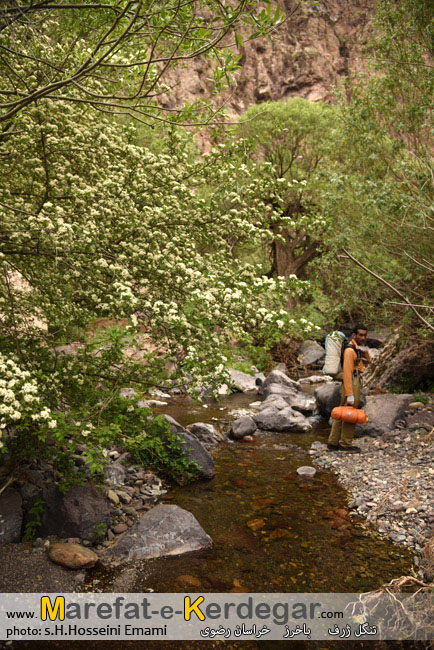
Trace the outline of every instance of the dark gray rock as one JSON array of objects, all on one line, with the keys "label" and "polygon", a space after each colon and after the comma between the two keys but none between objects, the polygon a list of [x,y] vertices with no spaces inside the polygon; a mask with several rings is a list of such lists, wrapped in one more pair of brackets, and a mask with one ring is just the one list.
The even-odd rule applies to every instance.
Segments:
[{"label": "dark gray rock", "polygon": [[195,518],[193,514],[174,505],[164,505],[160,504],[141,516],[138,522],[104,554],[103,560],[116,564],[124,563],[129,561],[147,559],[172,555],[177,555],[206,548],[212,547],[212,540],[205,532]]},{"label": "dark gray rock", "polygon": [[316,388],[314,394],[320,414],[325,418],[329,418],[334,407],[339,406],[340,400],[340,394],[339,394],[341,382],[337,381],[333,381]]},{"label": "dark gray rock", "polygon": [[22,504],[22,499],[20,493],[16,490],[12,488],[7,488],[0,496],[0,546],[13,542],[19,542],[21,535],[22,523],[23,519]]},{"label": "dark gray rock", "polygon": [[311,430],[312,426],[308,420],[299,412],[287,407],[285,409],[279,410],[270,407],[253,416],[254,421],[260,429],[271,431],[286,432],[306,432]]},{"label": "dark gray rock", "polygon": [[[330,418],[332,409],[340,405],[340,388],[343,382],[337,381],[332,381],[317,388],[314,393],[319,413],[325,418]],[[363,409],[366,403],[366,396],[362,393],[358,408]]]},{"label": "dark gray rock", "polygon": [[305,340],[302,344],[299,349],[299,353],[298,360],[300,364],[304,366],[308,366],[317,363],[325,357],[325,349],[315,341],[309,340]]},{"label": "dark gray rock", "polygon": [[107,529],[111,523],[109,504],[105,497],[103,492],[91,484],[81,486],[74,486],[64,495],[56,485],[47,486],[42,492],[42,498],[44,502],[41,527],[38,532],[41,536],[54,535],[61,537],[76,537],[94,542],[98,540],[98,529],[103,523]]},{"label": "dark gray rock", "polygon": [[208,479],[213,477],[215,473],[214,464],[212,457],[197,438],[183,427],[170,416],[166,414],[162,416],[168,421],[170,430],[171,432],[176,434],[188,458],[196,462],[199,466],[198,477]]},{"label": "dark gray rock", "polygon": [[395,427],[395,422],[402,418],[406,409],[413,399],[413,394],[379,394],[381,395],[367,396],[365,410],[368,417],[368,421],[364,426],[365,434],[374,437],[379,436],[386,432],[393,430]]},{"label": "dark gray rock", "polygon": [[251,435],[257,430],[257,426],[253,418],[249,416],[244,416],[232,422],[232,435],[234,439],[240,439],[247,435]]}]

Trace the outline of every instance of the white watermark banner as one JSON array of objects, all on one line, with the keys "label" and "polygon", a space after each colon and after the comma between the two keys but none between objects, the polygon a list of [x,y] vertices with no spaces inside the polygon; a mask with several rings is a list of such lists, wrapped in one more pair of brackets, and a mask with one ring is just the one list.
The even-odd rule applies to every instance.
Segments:
[{"label": "white watermark banner", "polygon": [[246,594],[198,593],[94,594],[90,593],[38,594],[2,594],[0,605],[0,640],[38,639],[57,640],[82,639],[132,639],[189,640],[200,639],[313,640],[340,639],[427,640],[434,639],[434,593],[390,594],[372,592],[367,594],[257,593]]}]

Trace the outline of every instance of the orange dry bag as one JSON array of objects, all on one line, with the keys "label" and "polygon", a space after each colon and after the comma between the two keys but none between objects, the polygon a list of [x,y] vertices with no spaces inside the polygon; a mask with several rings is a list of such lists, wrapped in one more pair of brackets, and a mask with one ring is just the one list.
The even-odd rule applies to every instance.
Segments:
[{"label": "orange dry bag", "polygon": [[331,413],[331,417],[334,419],[339,420],[346,422],[358,424],[365,424],[368,420],[366,413],[361,409],[357,409],[353,407],[347,406],[340,406],[334,408]]}]

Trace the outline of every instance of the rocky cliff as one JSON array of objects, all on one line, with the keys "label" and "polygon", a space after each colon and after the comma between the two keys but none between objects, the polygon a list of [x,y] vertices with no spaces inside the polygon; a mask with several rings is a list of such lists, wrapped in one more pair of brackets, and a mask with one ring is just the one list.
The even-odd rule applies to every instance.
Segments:
[{"label": "rocky cliff", "polygon": [[[374,12],[375,0],[321,0],[317,7],[289,0],[283,0],[282,4],[287,17],[284,23],[271,34],[271,39],[259,39],[248,42],[240,50],[242,68],[236,75],[237,86],[214,100],[217,105],[224,104],[234,118],[252,104],[268,100],[284,100],[293,96],[303,97],[311,101],[333,101],[333,88],[339,85],[342,79],[364,67],[361,51],[369,31],[371,18]],[[196,99],[211,96],[211,71],[208,61],[197,58],[185,68],[172,70],[164,81],[173,88],[172,94],[162,101],[168,107],[180,106],[184,101],[192,102]]]}]

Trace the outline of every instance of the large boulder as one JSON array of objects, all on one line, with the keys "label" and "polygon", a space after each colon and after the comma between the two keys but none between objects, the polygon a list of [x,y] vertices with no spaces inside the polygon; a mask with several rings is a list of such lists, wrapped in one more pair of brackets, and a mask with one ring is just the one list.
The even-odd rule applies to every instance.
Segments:
[{"label": "large boulder", "polygon": [[279,405],[283,402],[292,408],[306,414],[314,412],[316,409],[316,400],[311,396],[305,393],[293,389],[292,387],[281,384],[269,384],[263,393],[264,397],[264,404],[272,404]]},{"label": "large boulder", "polygon": [[334,381],[329,383],[322,385],[316,389],[314,393],[319,413],[325,418],[329,418],[331,414],[332,409],[340,405],[340,390],[341,382],[337,381]]},{"label": "large boulder", "polygon": [[215,473],[214,463],[211,455],[194,435],[188,431],[170,416],[165,414],[163,416],[169,424],[170,431],[176,435],[189,459],[196,462],[199,466],[198,477],[209,479],[213,477]]},{"label": "large boulder", "polygon": [[257,430],[257,426],[253,418],[249,416],[244,416],[232,422],[232,435],[234,439],[240,439],[247,435],[251,435]]},{"label": "large boulder", "polygon": [[238,370],[233,369],[229,369],[232,385],[237,389],[242,392],[248,392],[257,391],[256,377]]},{"label": "large boulder", "polygon": [[254,415],[253,418],[258,428],[269,431],[288,432],[306,432],[312,430],[312,425],[304,415],[288,406],[280,410],[271,406]]},{"label": "large boulder", "polygon": [[274,368],[266,378],[261,385],[259,393],[266,394],[266,390],[270,385],[275,384],[280,384],[295,391],[301,391],[301,386],[295,381],[289,378],[287,374],[282,370],[278,368]]},{"label": "large boulder", "polygon": [[118,564],[136,560],[141,560],[172,555],[177,555],[210,547],[212,543],[211,539],[205,532],[195,518],[193,514],[175,505],[164,505],[160,504],[141,516],[138,522],[130,528],[124,536],[118,539],[110,549],[104,554],[104,558],[113,563]]},{"label": "large boulder", "polygon": [[382,434],[395,428],[395,423],[403,417],[408,406],[413,400],[413,394],[380,394],[366,397],[366,402],[365,411],[368,417],[368,422],[363,427],[364,433],[374,437],[382,435]]},{"label": "large boulder", "polygon": [[309,340],[305,340],[302,344],[299,349],[299,353],[298,360],[300,364],[304,366],[308,366],[317,363],[325,357],[325,349],[315,341]]},{"label": "large boulder", "polygon": [[111,523],[109,504],[101,490],[91,484],[81,486],[74,486],[66,494],[62,493],[56,485],[50,485],[45,487],[42,492],[43,506],[41,527],[38,531],[40,535],[56,535],[60,537],[76,537],[94,542],[99,538],[98,529],[104,525],[107,529]]},{"label": "large boulder", "polygon": [[23,517],[22,506],[22,498],[19,492],[13,488],[9,488],[0,495],[0,546],[13,542],[20,541]]},{"label": "large boulder", "polygon": [[[330,418],[332,409],[340,405],[340,388],[343,382],[337,381],[333,381],[317,388],[314,393],[319,413],[325,418]],[[366,395],[362,392],[358,408],[363,409],[366,403]]]},{"label": "large boulder", "polygon": [[281,410],[288,407],[288,404],[286,400],[282,395],[276,394],[272,394],[264,400],[258,408],[258,411],[261,412],[272,407],[277,410]]}]

